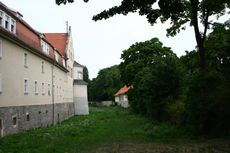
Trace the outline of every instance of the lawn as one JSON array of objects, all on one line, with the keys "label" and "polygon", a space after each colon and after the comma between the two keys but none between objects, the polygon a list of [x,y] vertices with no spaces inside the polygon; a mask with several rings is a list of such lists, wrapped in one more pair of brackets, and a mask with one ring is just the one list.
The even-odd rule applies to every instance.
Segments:
[{"label": "lawn", "polygon": [[230,139],[219,139],[195,138],[188,134],[187,134],[186,130],[177,128],[168,124],[158,124],[150,121],[140,116],[132,114],[129,110],[116,107],[90,107],[90,115],[86,116],[76,116],[58,125],[52,127],[32,130],[23,133],[7,136],[1,139],[0,140],[0,153],[76,153],[80,152],[89,153],[178,153],[230,153]]}]

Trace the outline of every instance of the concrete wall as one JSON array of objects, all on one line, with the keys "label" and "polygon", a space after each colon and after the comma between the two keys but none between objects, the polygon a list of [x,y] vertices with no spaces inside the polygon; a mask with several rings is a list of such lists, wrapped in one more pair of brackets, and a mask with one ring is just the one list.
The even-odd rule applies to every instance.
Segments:
[{"label": "concrete wall", "polygon": [[89,114],[88,102],[87,89],[87,85],[74,85],[74,100],[75,114],[78,115],[85,115]]}]

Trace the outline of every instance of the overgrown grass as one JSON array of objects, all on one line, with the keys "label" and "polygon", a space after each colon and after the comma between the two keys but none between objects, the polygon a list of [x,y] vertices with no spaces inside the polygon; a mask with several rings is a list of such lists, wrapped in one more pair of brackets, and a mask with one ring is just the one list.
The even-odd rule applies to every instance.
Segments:
[{"label": "overgrown grass", "polygon": [[4,137],[5,138],[0,139],[0,153],[68,153],[82,152],[84,150],[91,150],[98,147],[103,146],[110,145],[116,143],[125,143],[129,142],[140,143],[165,142],[169,141],[174,142],[174,140],[188,140],[188,136],[185,131],[177,128],[168,124],[159,124],[151,123],[149,120],[131,113],[128,110],[116,107],[102,108],[104,107],[90,107],[90,116],[75,116],[59,125],[47,128],[37,129],[28,131],[24,133],[17,134]]}]

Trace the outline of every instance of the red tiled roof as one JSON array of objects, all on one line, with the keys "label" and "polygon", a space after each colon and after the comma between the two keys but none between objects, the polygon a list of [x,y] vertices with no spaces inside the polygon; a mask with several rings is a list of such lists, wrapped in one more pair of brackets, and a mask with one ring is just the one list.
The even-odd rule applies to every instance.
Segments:
[{"label": "red tiled roof", "polygon": [[62,56],[65,56],[65,52],[67,41],[68,34],[66,33],[44,33],[46,39],[54,46],[55,46]]},{"label": "red tiled roof", "polygon": [[120,89],[115,95],[116,96],[120,96],[118,95],[124,94],[129,91],[130,87],[131,86],[127,87],[126,85]]}]

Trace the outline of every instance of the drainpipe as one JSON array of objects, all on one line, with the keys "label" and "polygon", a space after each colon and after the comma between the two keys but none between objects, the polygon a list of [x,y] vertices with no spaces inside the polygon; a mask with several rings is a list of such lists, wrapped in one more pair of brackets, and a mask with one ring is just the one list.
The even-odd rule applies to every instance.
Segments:
[{"label": "drainpipe", "polygon": [[51,84],[52,90],[52,122],[53,126],[55,122],[54,121],[54,68],[55,62],[51,67],[51,78],[52,78],[51,82],[52,86]]}]

